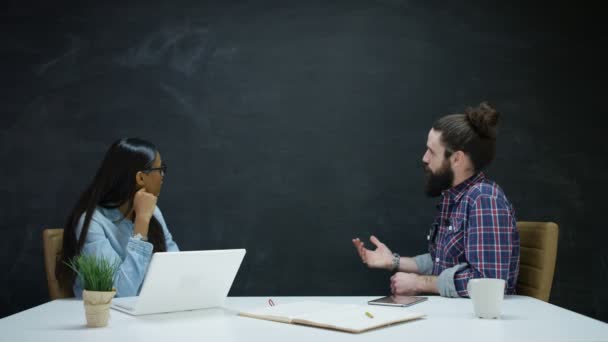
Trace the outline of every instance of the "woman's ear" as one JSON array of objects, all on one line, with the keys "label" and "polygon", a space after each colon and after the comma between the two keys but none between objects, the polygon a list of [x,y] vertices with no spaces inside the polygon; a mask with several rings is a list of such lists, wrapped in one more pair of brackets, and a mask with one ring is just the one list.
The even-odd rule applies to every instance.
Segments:
[{"label": "woman's ear", "polygon": [[140,187],[145,187],[144,177],[144,173],[140,171],[138,171],[135,176],[135,180],[137,185]]}]

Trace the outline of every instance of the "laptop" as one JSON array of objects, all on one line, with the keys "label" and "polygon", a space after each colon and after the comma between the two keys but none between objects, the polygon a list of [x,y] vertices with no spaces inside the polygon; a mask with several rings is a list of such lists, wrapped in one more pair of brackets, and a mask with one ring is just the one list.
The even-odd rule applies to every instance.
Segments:
[{"label": "laptop", "polygon": [[244,257],[246,249],[230,249],[228,250],[185,251],[175,252],[156,252],[153,256],[142,285],[139,296],[113,298],[111,308],[133,315],[141,315],[172,312],[217,307],[222,306]]}]

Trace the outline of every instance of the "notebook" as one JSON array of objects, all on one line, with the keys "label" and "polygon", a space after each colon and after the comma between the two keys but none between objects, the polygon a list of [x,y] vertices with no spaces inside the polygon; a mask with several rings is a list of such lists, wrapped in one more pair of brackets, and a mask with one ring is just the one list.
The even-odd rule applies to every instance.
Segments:
[{"label": "notebook", "polygon": [[373,307],[365,305],[347,304],[340,304],[312,301],[303,301],[267,307],[249,311],[238,312],[240,316],[293,324],[297,324],[342,331],[352,333],[359,333],[378,328],[422,318],[424,314],[411,312],[402,308],[382,307]]},{"label": "notebook", "polygon": [[174,252],[156,252],[153,256],[141,288],[139,296],[116,298],[112,300],[111,308],[133,315],[139,315],[201,309],[222,306],[236,275],[245,254],[245,249],[231,249],[228,250],[188,251]]}]

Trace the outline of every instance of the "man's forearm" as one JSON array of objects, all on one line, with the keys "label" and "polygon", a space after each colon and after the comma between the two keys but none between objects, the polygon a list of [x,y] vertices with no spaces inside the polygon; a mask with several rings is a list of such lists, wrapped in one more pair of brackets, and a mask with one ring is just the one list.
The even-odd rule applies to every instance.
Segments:
[{"label": "man's forearm", "polygon": [[407,257],[401,257],[400,260],[399,267],[397,271],[401,272],[414,273],[418,274],[419,272],[418,267],[414,259],[415,258]]},{"label": "man's forearm", "polygon": [[436,276],[421,275],[418,279],[416,292],[421,293],[435,294],[439,294],[439,290],[437,285],[437,281],[438,277]]}]

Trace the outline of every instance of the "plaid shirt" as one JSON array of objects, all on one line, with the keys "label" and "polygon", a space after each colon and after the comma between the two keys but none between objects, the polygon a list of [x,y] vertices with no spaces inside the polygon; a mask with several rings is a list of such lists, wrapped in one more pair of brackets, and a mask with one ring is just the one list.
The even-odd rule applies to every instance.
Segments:
[{"label": "plaid shirt", "polygon": [[468,296],[467,288],[468,280],[474,278],[501,278],[506,280],[505,294],[515,294],[516,283],[519,269],[519,238],[513,208],[500,187],[495,183],[485,178],[484,174],[480,172],[457,186],[443,192],[440,202],[437,206],[438,212],[429,235],[429,250],[433,263],[432,275],[439,275],[446,269],[460,266],[453,278],[455,288],[459,296],[464,297]]}]

